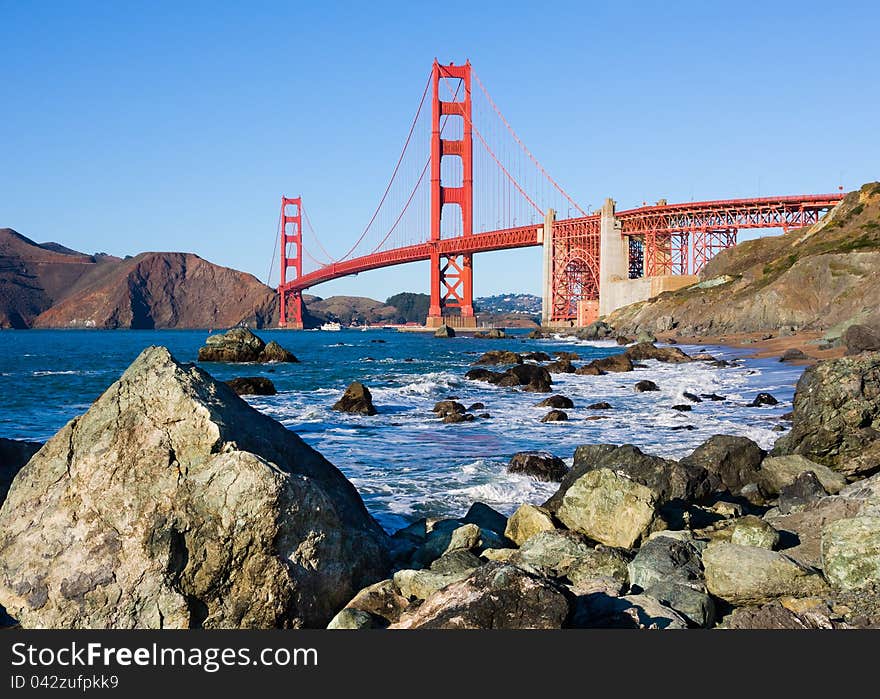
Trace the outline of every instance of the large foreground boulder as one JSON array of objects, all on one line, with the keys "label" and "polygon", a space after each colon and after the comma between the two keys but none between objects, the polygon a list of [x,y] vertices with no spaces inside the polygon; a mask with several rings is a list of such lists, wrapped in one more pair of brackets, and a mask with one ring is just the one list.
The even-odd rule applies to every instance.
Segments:
[{"label": "large foreground boulder", "polygon": [[202,362],[255,362],[259,363],[278,362],[298,362],[297,358],[291,353],[282,347],[276,341],[271,341],[267,344],[247,328],[241,327],[235,327],[223,334],[216,334],[208,337],[204,346],[199,349],[198,360]]},{"label": "large foreground boulder", "polygon": [[849,477],[862,477],[880,469],[880,351],[821,362],[807,369],[798,381],[793,404],[792,430],[775,443],[773,456],[798,454],[818,463],[823,464]]},{"label": "large foreground boulder", "polygon": [[746,437],[723,435],[714,435],[700,445],[688,456],[681,460],[680,465],[691,468],[703,468],[709,473],[713,489],[726,489],[736,494],[746,485],[757,482],[759,477],[758,473],[765,453],[756,443]]},{"label": "large foreground boulder", "polygon": [[279,423],[251,408],[228,387],[195,366],[179,364],[164,347],[149,347],[87,411],[63,427],[19,473],[0,512],[0,603],[27,628],[231,628],[322,627],[362,588],[388,575],[387,537],[366,510],[356,490],[335,467]]}]

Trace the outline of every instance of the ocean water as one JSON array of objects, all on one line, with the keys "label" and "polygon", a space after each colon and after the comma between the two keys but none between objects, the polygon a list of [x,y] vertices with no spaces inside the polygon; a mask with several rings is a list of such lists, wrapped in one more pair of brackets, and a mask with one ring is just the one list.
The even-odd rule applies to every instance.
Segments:
[{"label": "ocean water", "polygon": [[[257,409],[277,419],[336,464],[357,487],[371,512],[389,532],[421,516],[459,516],[477,499],[509,514],[522,502],[540,503],[555,491],[556,486],[504,471],[511,454],[526,449],[548,450],[570,462],[576,445],[594,443],[633,443],[647,452],[680,459],[712,434],[745,435],[768,449],[781,434],[772,430],[791,407],[794,386],[803,369],[771,360],[743,359],[743,352],[721,347],[680,347],[691,353],[705,348],[719,358],[738,359],[736,366],[718,369],[699,362],[671,366],[652,361],[633,372],[600,376],[553,375],[554,390],[573,399],[567,423],[539,423],[548,409],[534,406],[547,396],[463,379],[471,363],[485,350],[544,351],[576,351],[584,361],[622,351],[613,343],[564,339],[528,340],[434,339],[431,334],[345,330],[337,332],[259,331],[264,340],[275,339],[295,353],[302,363],[285,365],[202,364],[203,368],[220,380],[259,374],[272,379],[280,393],[276,396],[246,398]],[[0,331],[0,436],[44,441],[91,404],[147,345],[165,345],[179,361],[193,362],[208,333],[204,331]],[[368,385],[380,415],[369,417],[341,414],[330,409],[344,389],[354,379]],[[445,425],[430,411],[436,401],[454,397],[466,406],[481,401],[492,418]],[[685,414],[671,409],[673,404],[688,403],[684,391],[725,395],[727,401],[704,401]],[[780,400],[780,405],[755,408],[745,405],[760,391],[768,391]],[[660,392],[635,393],[632,386],[641,378],[655,381]],[[585,406],[602,400],[613,404],[613,410],[591,411]],[[672,428],[690,424],[692,431]]]}]

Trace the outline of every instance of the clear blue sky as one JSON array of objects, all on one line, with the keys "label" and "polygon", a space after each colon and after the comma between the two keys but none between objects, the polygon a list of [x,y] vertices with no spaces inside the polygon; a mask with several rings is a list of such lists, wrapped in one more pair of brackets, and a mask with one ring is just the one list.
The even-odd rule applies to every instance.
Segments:
[{"label": "clear blue sky", "polygon": [[[55,240],[77,249],[123,255],[148,250],[186,250],[266,278],[274,241],[279,195],[301,193],[330,253],[341,254],[358,235],[374,207],[397,156],[434,56],[444,62],[470,59],[502,110],[548,171],[581,202],[595,207],[610,195],[624,208],[665,197],[672,201],[850,189],[880,177],[880,52],[877,45],[880,10],[875,2],[443,2],[429,6],[416,3],[31,2],[0,0],[0,223],[39,241]],[[476,263],[476,294],[540,290],[540,252],[536,249],[478,256]],[[419,264],[378,271],[315,288],[317,294],[347,293],[381,298],[400,290],[427,291],[427,265]]]}]

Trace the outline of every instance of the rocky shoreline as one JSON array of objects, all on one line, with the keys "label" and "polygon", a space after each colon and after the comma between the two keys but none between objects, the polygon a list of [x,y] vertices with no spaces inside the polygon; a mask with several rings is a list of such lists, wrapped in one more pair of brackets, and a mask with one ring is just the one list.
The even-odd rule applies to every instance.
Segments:
[{"label": "rocky shoreline", "polygon": [[[817,363],[806,370],[798,383],[790,429],[768,454],[748,438],[716,435],[679,461],[653,456],[631,445],[596,444],[578,446],[570,469],[557,453],[523,452],[512,457],[508,470],[560,485],[545,503],[523,503],[509,518],[478,501],[462,517],[420,520],[388,536],[368,514],[358,493],[337,469],[283,426],[249,407],[234,391],[195,366],[178,363],[164,348],[148,348],[90,408],[43,445],[0,444],[12,486],[0,512],[0,604],[25,628],[858,628],[880,626],[880,352],[864,352]],[[609,358],[582,363],[575,353],[488,352],[476,360],[468,377],[521,391],[552,394],[552,374],[628,372],[644,361],[720,362],[709,355],[690,356],[673,346],[656,346],[652,336],[641,336]],[[227,361],[237,346],[258,360],[265,347],[243,335],[212,340],[213,359]],[[376,413],[368,387],[354,383],[333,408],[369,416]],[[450,423],[488,416],[482,404],[464,406],[452,399],[435,405],[437,418]],[[570,399],[556,393],[539,401],[552,414],[571,409]],[[584,332],[595,338],[614,338],[611,327],[598,323]],[[280,347],[269,357],[295,361]],[[724,399],[694,395],[689,401]]]}]

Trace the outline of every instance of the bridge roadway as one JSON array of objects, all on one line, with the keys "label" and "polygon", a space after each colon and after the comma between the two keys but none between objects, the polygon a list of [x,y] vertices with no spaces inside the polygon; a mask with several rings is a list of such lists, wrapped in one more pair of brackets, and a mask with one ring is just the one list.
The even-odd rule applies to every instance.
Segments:
[{"label": "bridge roadway", "polygon": [[[844,194],[824,194],[820,195],[801,195],[652,205],[616,212],[615,217],[620,223],[621,234],[625,236],[661,235],[710,229],[796,228],[815,223],[823,212],[838,203]],[[430,259],[435,248],[441,255],[448,256],[543,245],[543,223],[530,225],[449,238],[374,253],[330,264],[290,281],[284,286],[285,290],[300,291],[330,280],[380,268]],[[557,220],[554,224],[554,234],[580,236],[599,235],[600,213],[589,216]]]}]

